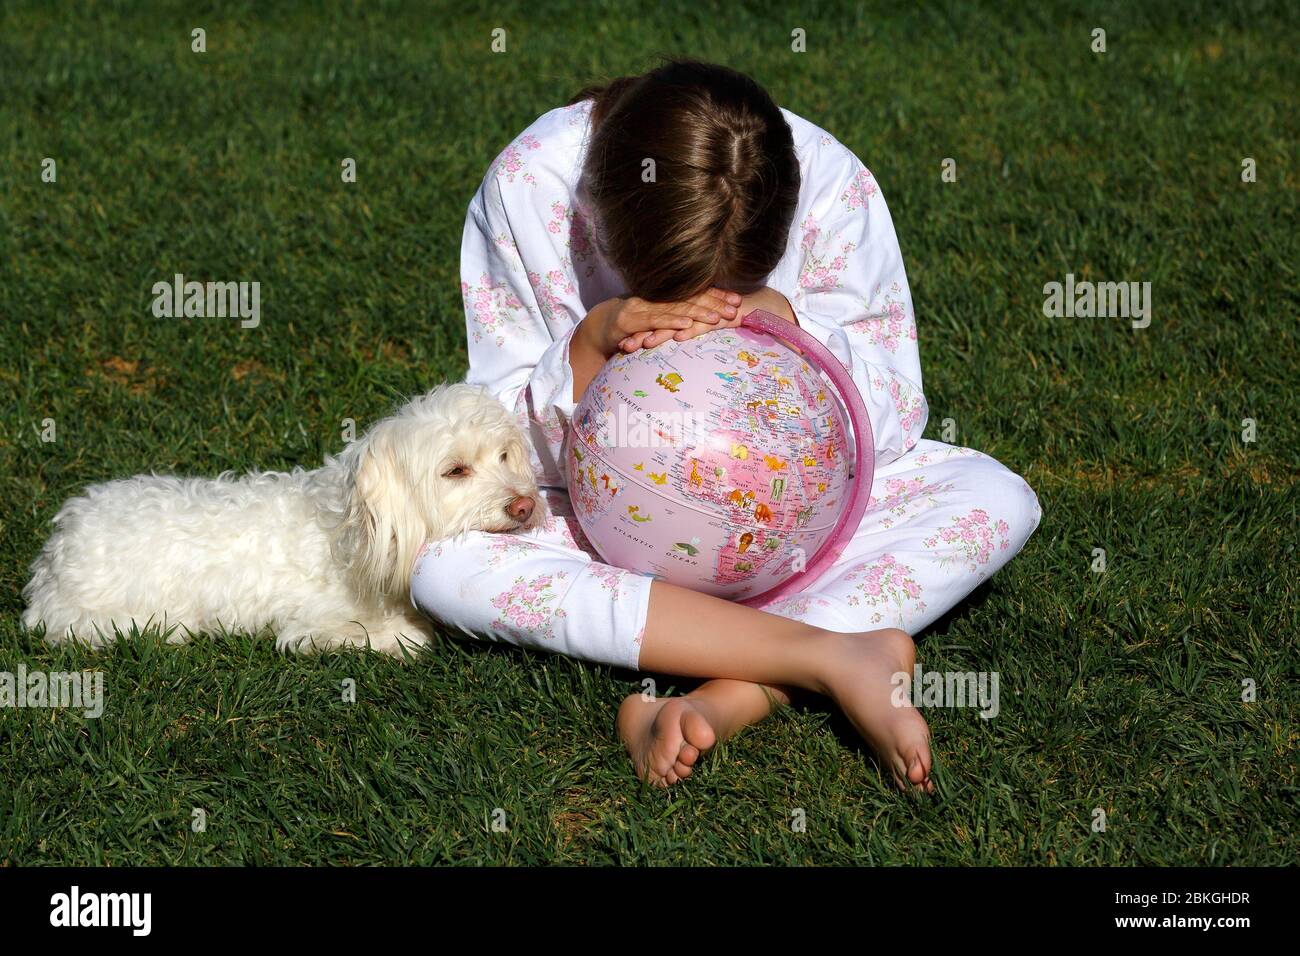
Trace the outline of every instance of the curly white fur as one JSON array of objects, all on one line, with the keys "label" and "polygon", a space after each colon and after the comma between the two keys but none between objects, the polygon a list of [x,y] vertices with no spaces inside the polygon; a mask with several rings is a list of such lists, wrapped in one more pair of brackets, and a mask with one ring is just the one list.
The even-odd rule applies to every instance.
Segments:
[{"label": "curly white fur", "polygon": [[424,543],[475,530],[503,532],[537,526],[545,517],[524,435],[504,407],[476,386],[445,385],[413,400],[315,470],[222,475],[215,479],[146,475],[95,485],[65,503],[54,519],[55,530],[33,564],[23,621],[31,629],[43,623],[52,644],[74,639],[99,647],[135,627],[159,626],[177,644],[195,633],[274,630],[279,649],[307,651],[359,645],[395,655],[430,642],[430,625],[412,608],[408,590],[411,567]]}]

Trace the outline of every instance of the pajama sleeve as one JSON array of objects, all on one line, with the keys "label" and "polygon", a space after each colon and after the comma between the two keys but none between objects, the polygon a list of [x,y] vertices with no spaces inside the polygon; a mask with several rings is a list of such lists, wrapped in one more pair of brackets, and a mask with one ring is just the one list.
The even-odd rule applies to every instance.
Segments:
[{"label": "pajama sleeve", "polygon": [[911,297],[897,239],[888,208],[870,172],[848,149],[833,141],[822,144],[805,176],[806,199],[801,199],[796,234],[800,243],[801,261],[794,295],[787,295],[801,326],[820,340],[850,371],[871,416],[877,465],[892,462],[919,442],[929,413],[921,388],[921,373]]},{"label": "pajama sleeve", "polygon": [[501,180],[490,172],[469,207],[461,248],[461,289],[465,307],[469,361],[468,382],[487,386],[517,417],[529,435],[544,484],[564,483],[560,466],[565,424],[573,412],[573,382],[568,353],[569,342],[584,312],[566,259],[557,251],[542,208],[544,203],[537,191],[520,192],[507,207]]}]

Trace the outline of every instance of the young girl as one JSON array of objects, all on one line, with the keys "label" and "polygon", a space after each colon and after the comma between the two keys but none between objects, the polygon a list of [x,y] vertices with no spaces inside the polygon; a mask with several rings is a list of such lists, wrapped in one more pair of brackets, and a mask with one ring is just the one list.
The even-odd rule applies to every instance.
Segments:
[{"label": "young girl", "polygon": [[[517,536],[480,533],[427,546],[413,568],[412,599],[421,612],[472,635],[618,666],[710,680],[684,697],[651,700],[634,693],[621,706],[617,726],[639,776],[662,786],[687,778],[703,752],[804,689],[827,695],[844,710],[901,787],[933,791],[927,724],[916,709],[892,703],[892,675],[914,672],[913,635],[940,617],[1017,553],[1039,522],[1038,499],[1023,480],[983,453],[920,438],[927,420],[911,298],[890,214],[870,172],[846,147],[808,121],[778,107],[754,80],[723,67],[682,60],[578,94],[573,103],[544,114],[499,155],[470,205],[463,239],[461,270],[469,340],[469,382],[487,385],[529,428],[551,517],[543,527]],[[561,449],[571,415],[588,384],[609,357],[735,324],[754,307],[773,312],[818,337],[850,370],[870,413],[876,457],[870,509],[836,565],[801,593],[754,609],[603,564],[574,521],[565,490]]]}]

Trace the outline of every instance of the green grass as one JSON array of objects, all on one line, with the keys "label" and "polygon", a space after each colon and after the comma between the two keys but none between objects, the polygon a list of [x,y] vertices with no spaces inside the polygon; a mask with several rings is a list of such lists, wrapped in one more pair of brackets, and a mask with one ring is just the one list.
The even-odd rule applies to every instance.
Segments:
[{"label": "green grass", "polygon": [[[723,16],[698,3],[495,4],[482,16],[455,4],[359,2],[319,16],[315,4],[8,3],[0,18],[0,670],[98,668],[106,672],[108,712],[97,722],[71,712],[0,709],[0,864],[325,863],[611,863],[1277,864],[1294,861],[1297,824],[1297,475],[1300,471],[1297,347],[1296,21],[1285,3],[1041,3],[1014,13],[965,3],[826,5],[792,16],[750,2]],[[143,638],[103,653],[49,648],[18,626],[26,570],[60,501],[88,483],[153,469],[191,473],[315,463],[339,445],[342,419],[365,421],[466,366],[456,266],[464,209],[488,162],[528,122],[593,78],[642,70],[657,52],[689,53],[749,70],[784,104],[835,133],[871,166],[890,203],[916,299],[932,437],[952,417],[958,440],[1007,462],[1039,491],[1044,520],[1022,555],[921,641],[926,668],[1000,671],[1003,713],[987,722],[970,711],[932,711],[941,793],[927,802],[896,796],[838,716],[818,708],[788,710],[717,750],[688,784],[666,793],[639,788],[613,734],[613,712],[637,675],[452,640],[408,668],[374,655],[282,660],[265,639],[230,637],[176,649]],[[152,318],[149,287],[173,274],[261,281],[263,324]],[[1065,276],[1153,282],[1153,323],[1044,317],[1041,287]],[[188,52],[192,27],[207,29],[208,54]],[[340,183],[342,157],[358,159],[359,183]],[[508,29],[508,54],[488,52],[495,26]],[[792,28],[807,30],[808,53],[789,52]],[[1106,28],[1108,53],[1089,51],[1091,29]],[[1242,444],[1241,419],[1258,420],[1258,442]],[[57,159],[58,183],[39,181],[45,156]],[[957,160],[958,182],[941,182],[942,158]],[[1242,158],[1257,160],[1258,182],[1241,182]],[[1091,573],[1092,549],[1107,549],[1108,571]],[[793,809],[807,811],[807,833],[790,831]],[[344,680],[356,681],[358,704],[341,702]],[[190,832],[193,809],[207,812],[207,831]],[[56,443],[39,441],[44,419],[56,421]],[[1259,688],[1254,704],[1240,701],[1244,679]],[[1096,807],[1108,815],[1105,833],[1090,830]],[[489,826],[499,806],[509,831]]]}]

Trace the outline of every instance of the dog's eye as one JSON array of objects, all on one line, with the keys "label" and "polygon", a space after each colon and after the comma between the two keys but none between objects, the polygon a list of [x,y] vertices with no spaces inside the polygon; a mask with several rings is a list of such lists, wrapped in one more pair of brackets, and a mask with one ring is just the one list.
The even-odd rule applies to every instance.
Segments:
[{"label": "dog's eye", "polygon": [[457,465],[444,474],[445,478],[461,478],[468,477],[471,472],[470,468],[465,465]]},{"label": "dog's eye", "polygon": [[507,461],[508,453],[503,451],[500,456],[499,460],[503,463]]}]

